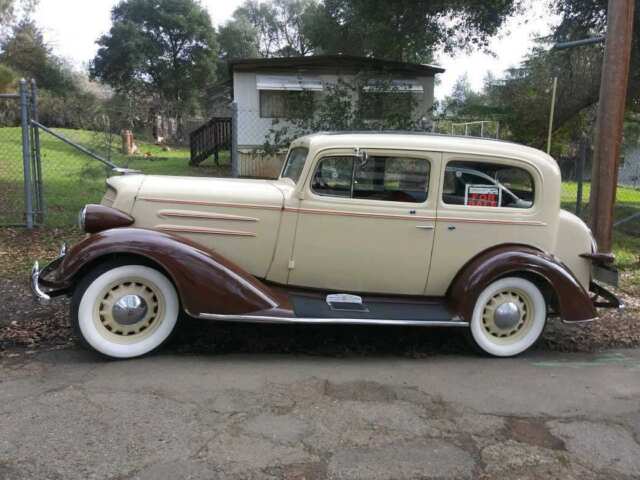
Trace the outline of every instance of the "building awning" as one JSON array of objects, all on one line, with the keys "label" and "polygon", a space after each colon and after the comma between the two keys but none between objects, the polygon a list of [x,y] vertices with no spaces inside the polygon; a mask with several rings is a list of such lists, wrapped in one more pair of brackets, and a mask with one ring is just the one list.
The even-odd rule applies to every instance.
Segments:
[{"label": "building awning", "polygon": [[321,80],[317,78],[309,76],[281,75],[257,75],[256,77],[258,90],[301,91],[323,91],[323,85]]},{"label": "building awning", "polygon": [[369,92],[400,93],[423,93],[424,89],[421,83],[416,80],[408,79],[384,80],[379,80],[373,79],[368,81],[368,85],[364,86],[363,90]]}]

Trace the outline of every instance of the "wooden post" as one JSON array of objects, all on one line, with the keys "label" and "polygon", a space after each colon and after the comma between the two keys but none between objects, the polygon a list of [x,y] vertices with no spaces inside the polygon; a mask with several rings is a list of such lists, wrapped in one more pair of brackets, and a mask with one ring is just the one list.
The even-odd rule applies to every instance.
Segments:
[{"label": "wooden post", "polygon": [[122,130],[122,153],[129,156],[133,154],[133,133],[129,130]]},{"label": "wooden post", "polygon": [[634,0],[609,0],[608,6],[606,46],[602,71],[597,121],[597,130],[591,180],[591,193],[592,229],[601,252],[610,252],[612,247],[613,212],[616,192],[618,171],[629,70],[634,16]]}]

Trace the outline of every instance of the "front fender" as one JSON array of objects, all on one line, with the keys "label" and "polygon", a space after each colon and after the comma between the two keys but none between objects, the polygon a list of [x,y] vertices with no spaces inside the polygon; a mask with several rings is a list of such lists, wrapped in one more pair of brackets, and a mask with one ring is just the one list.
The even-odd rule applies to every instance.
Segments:
[{"label": "front fender", "polygon": [[71,290],[88,266],[103,258],[121,255],[133,255],[145,258],[161,267],[170,277],[177,289],[184,309],[191,315],[196,316],[202,313],[242,314],[288,306],[286,300],[247,272],[218,254],[187,239],[154,230],[135,228],[115,228],[91,235],[72,247],[56,266],[40,279],[44,286],[57,290]]},{"label": "front fender", "polygon": [[505,276],[525,274],[544,281],[555,292],[560,316],[567,321],[587,321],[597,317],[597,313],[588,294],[568,268],[552,256],[532,247],[518,244],[505,244],[485,250],[468,262],[457,275],[451,285],[447,294],[448,306],[463,319],[471,320],[476,300],[480,294],[490,283]]}]

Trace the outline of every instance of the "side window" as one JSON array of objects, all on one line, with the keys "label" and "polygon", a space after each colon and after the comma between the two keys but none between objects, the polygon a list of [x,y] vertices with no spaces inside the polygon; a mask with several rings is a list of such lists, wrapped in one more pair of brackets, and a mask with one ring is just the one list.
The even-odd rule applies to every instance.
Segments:
[{"label": "side window", "polygon": [[316,171],[312,180],[312,190],[319,195],[346,197],[351,197],[351,191],[354,161],[357,157],[347,156],[337,156],[333,157],[328,157],[321,159],[317,166]]},{"label": "side window", "polygon": [[292,149],[291,149],[282,173],[282,178],[289,178],[297,183],[305,164],[306,158],[308,153],[308,149],[304,147],[297,147]]},{"label": "side window", "polygon": [[327,157],[320,160],[312,181],[312,190],[319,195],[323,195],[386,201],[421,203],[427,200],[430,169],[429,161],[420,158],[369,156],[366,160],[353,156],[340,156],[338,157]]},{"label": "side window", "polygon": [[521,208],[531,208],[535,197],[535,185],[532,176],[522,168],[487,162],[453,161],[446,164],[443,189],[443,199],[444,203],[456,205]]},{"label": "side window", "polygon": [[353,194],[353,198],[365,198],[377,200],[419,203],[426,201],[430,169],[430,164],[426,159],[399,157],[379,157],[371,156],[363,163],[357,161]]}]

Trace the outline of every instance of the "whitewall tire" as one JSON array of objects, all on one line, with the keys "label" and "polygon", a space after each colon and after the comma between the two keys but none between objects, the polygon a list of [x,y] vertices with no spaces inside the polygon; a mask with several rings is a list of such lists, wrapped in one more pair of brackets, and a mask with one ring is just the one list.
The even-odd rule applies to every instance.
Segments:
[{"label": "whitewall tire", "polygon": [[508,357],[518,355],[534,345],[541,335],[546,323],[547,313],[547,307],[544,297],[537,286],[530,281],[519,277],[508,277],[496,281],[487,286],[477,299],[471,320],[470,329],[471,336],[475,344],[484,352],[491,355],[501,357]]},{"label": "whitewall tire", "polygon": [[170,280],[162,273],[156,269],[141,265],[103,265],[86,276],[77,287],[72,300],[72,318],[75,329],[85,345],[108,357],[124,359],[144,355],[156,349],[166,341],[173,331],[180,313],[180,302],[176,291]]}]

